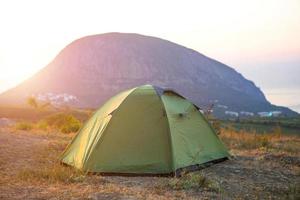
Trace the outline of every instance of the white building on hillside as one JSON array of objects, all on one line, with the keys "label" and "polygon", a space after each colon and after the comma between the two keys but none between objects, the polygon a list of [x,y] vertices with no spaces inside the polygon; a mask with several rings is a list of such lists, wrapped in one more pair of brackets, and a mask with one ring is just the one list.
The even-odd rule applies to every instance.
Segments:
[{"label": "white building on hillside", "polygon": [[230,116],[237,117],[239,116],[239,113],[238,112],[230,111],[225,111],[225,114]]},{"label": "white building on hillside", "polygon": [[273,115],[269,112],[258,112],[257,114],[261,117],[270,117]]},{"label": "white building on hillside", "polygon": [[283,113],[280,111],[272,111],[268,112],[258,112],[257,114],[261,117],[277,117],[281,115]]},{"label": "white building on hillside", "polygon": [[241,111],[240,110],[240,115],[248,116],[252,116],[250,117],[254,116],[254,113],[253,112]]}]

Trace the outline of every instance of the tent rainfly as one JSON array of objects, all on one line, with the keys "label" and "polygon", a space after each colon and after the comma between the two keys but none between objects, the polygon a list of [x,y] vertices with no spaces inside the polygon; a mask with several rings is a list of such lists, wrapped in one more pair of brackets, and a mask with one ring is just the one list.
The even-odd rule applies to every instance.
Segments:
[{"label": "tent rainfly", "polygon": [[61,157],[61,161],[66,164],[87,172],[138,174],[173,174],[177,175],[182,169],[195,169],[201,167],[202,164],[214,162],[226,159],[230,155],[211,126],[199,110],[197,106],[172,90],[167,90],[151,85],[144,85],[120,93],[110,99],[100,108],[95,113],[85,124],[65,150]]}]

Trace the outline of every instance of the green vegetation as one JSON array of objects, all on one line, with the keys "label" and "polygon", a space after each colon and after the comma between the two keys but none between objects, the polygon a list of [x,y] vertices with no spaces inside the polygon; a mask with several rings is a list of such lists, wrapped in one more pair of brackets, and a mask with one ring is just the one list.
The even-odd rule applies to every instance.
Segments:
[{"label": "green vegetation", "polygon": [[35,124],[35,126],[37,129],[45,131],[49,129],[49,125],[45,120],[41,120]]},{"label": "green vegetation", "polygon": [[27,100],[27,104],[35,109],[42,110],[46,109],[47,107],[51,107],[51,103],[49,102],[40,102],[33,96],[29,97]]},{"label": "green vegetation", "polygon": [[30,130],[34,128],[32,127],[34,127],[32,123],[26,122],[20,122],[16,124],[15,127],[17,130]]},{"label": "green vegetation", "polygon": [[28,105],[36,109],[38,108],[38,104],[36,99],[33,97],[29,97],[27,100]]},{"label": "green vegetation", "polygon": [[58,130],[63,133],[67,133],[76,132],[81,128],[82,124],[82,122],[72,115],[71,114],[57,113],[58,114],[53,114],[48,116],[41,120],[35,123],[27,122],[23,121],[16,124],[15,126],[16,130],[30,130],[34,129],[46,131],[51,129]]},{"label": "green vegetation", "polygon": [[[256,118],[248,119],[230,120],[226,120],[218,121],[221,123],[221,127],[224,128],[232,128],[238,131],[241,131],[254,132],[258,134],[267,133],[272,133],[276,132],[278,134],[299,135],[300,135],[300,118],[298,117],[290,118],[286,118],[280,117],[282,118]],[[213,120],[214,122],[219,120]]]},{"label": "green vegetation", "polygon": [[43,120],[43,123],[48,124],[48,126],[53,127],[59,130],[64,133],[76,132],[81,128],[82,124],[79,120],[72,115],[70,114],[59,113],[57,114],[51,115],[47,117]]},{"label": "green vegetation", "polygon": [[218,185],[199,172],[195,172],[191,173],[184,173],[181,177],[177,178],[170,178],[167,185],[171,188],[175,190],[179,190],[196,189],[205,189],[213,191],[220,192],[221,190],[219,186],[220,185]]},{"label": "green vegetation", "polygon": [[300,117],[272,117],[268,118],[257,118],[245,119],[239,120],[239,123],[254,124],[270,125],[275,126],[277,125],[282,127],[295,128],[299,128],[300,130]]}]

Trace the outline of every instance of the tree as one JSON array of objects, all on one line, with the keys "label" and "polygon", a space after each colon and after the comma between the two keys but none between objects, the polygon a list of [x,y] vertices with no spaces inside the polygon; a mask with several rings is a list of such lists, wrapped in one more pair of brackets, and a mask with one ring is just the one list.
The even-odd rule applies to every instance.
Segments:
[{"label": "tree", "polygon": [[29,97],[27,100],[27,104],[34,108],[35,109],[42,110],[44,110],[52,105],[51,104],[50,102],[46,102],[44,103],[38,102],[38,100],[33,96]]},{"label": "tree", "polygon": [[35,97],[33,96],[29,97],[28,96],[27,103],[27,104],[36,109],[40,108],[39,107],[38,103]]}]

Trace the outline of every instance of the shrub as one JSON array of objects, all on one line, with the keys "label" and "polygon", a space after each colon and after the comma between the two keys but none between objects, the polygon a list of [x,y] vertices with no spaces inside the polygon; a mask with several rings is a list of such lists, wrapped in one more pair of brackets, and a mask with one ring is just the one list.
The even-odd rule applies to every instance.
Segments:
[{"label": "shrub", "polygon": [[257,138],[257,143],[258,147],[267,147],[271,144],[270,143],[268,136],[263,135],[258,137]]},{"label": "shrub", "polygon": [[59,113],[57,114],[51,115],[42,120],[39,121],[35,124],[27,122],[21,122],[16,124],[15,127],[18,130],[32,130],[33,128],[41,130],[48,130],[49,128],[53,128],[58,130],[64,133],[67,133],[76,132],[81,128],[82,124],[79,120],[72,115],[70,114]]},{"label": "shrub", "polygon": [[39,121],[36,125],[36,128],[42,130],[47,130],[49,127],[48,123],[44,120]]},{"label": "shrub", "polygon": [[31,130],[33,127],[32,123],[26,122],[20,122],[16,124],[15,127],[17,130]]},{"label": "shrub", "polygon": [[59,129],[60,131],[64,133],[77,132],[80,128],[82,124],[79,120],[72,115],[70,114],[58,113],[60,114],[55,114],[50,116],[45,119],[45,122],[50,126]]},{"label": "shrub", "polygon": [[190,189],[197,189],[204,188],[212,190],[217,190],[213,183],[213,182],[203,175],[198,173],[187,173],[189,174],[184,174],[179,178],[173,178],[168,182],[168,186],[175,190]]},{"label": "shrub", "polygon": [[80,129],[81,125],[81,124],[78,120],[76,121],[71,121],[62,126],[60,129],[61,132],[66,133],[76,132]]}]

